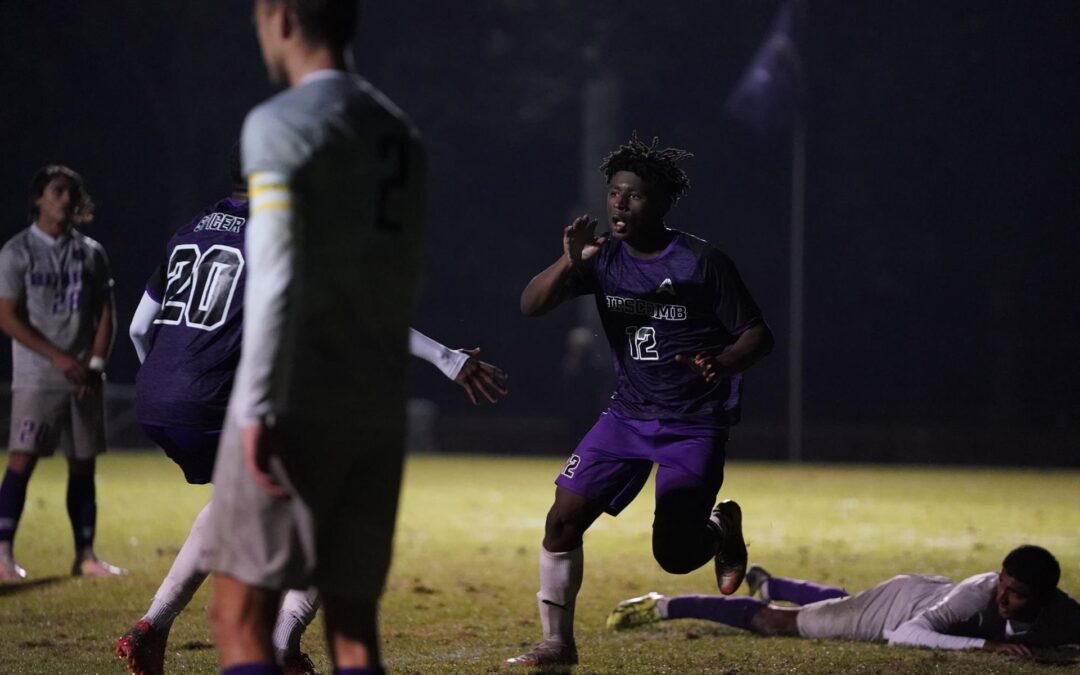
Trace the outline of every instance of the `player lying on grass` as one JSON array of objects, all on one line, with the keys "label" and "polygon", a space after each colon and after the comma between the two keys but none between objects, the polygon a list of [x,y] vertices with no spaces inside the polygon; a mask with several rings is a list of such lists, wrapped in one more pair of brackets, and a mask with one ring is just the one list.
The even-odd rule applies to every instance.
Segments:
[{"label": "player lying on grass", "polygon": [[[168,244],[166,261],[151,277],[129,330],[142,366],[136,380],[137,417],[147,434],[181,467],[189,484],[210,483],[225,411],[239,357],[244,283],[244,236],[250,209],[237,151],[232,156],[234,194],[203,210],[177,232]],[[164,650],[172,622],[189,602],[207,575],[196,567],[207,511],[202,509],[169,572],[159,588],[147,613],[116,643],[115,650],[133,673],[153,675],[163,672]],[[474,357],[479,351],[451,350],[412,329],[410,333],[410,353],[432,363],[464,389],[474,403],[481,397],[493,402],[505,391],[506,376],[501,370]],[[284,595],[273,637],[278,659],[289,673],[311,672],[310,662],[300,650],[300,637],[318,609],[317,595],[310,591],[290,591]]]},{"label": "player lying on grass", "polygon": [[[1031,656],[1031,648],[1080,644],[1080,604],[1057,587],[1061,569],[1052,554],[1040,547],[1024,544],[1005,556],[1001,571],[978,574],[957,583],[943,577],[908,574],[898,576],[852,596],[844,590],[807,581],[772,576],[756,565],[746,575],[751,594],[760,593],[760,601],[752,597],[729,598],[712,595],[663,596],[655,592],[621,602],[608,617],[607,627],[618,630],[664,620],[691,618],[713,621],[748,630],[763,636],[843,639],[947,649],[977,649],[1014,655]],[[799,607],[775,606],[773,601],[786,601]]]},{"label": "player lying on grass", "polygon": [[613,356],[617,385],[609,407],[574,450],[557,480],[554,502],[547,515],[540,557],[540,590],[537,596],[544,638],[528,653],[507,660],[507,664],[531,667],[577,663],[573,627],[575,602],[583,577],[583,534],[603,512],[616,516],[644,487],[654,463],[658,465],[652,543],[653,556],[665,571],[684,575],[715,559],[717,584],[723,594],[733,593],[742,582],[746,561],[739,506],[729,499],[712,509],[723,482],[727,431],[739,421],[742,373],[772,349],[772,335],[732,261],[710,243],[667,226],[665,216],[689,187],[687,175],[678,163],[690,153],[643,143],[635,137],[606,157],[599,168],[608,180],[607,213],[609,234],[595,235],[596,221],[582,215],[562,231],[562,256],[530,281],[521,296],[521,311],[528,316],[542,316],[573,296],[593,294]]}]

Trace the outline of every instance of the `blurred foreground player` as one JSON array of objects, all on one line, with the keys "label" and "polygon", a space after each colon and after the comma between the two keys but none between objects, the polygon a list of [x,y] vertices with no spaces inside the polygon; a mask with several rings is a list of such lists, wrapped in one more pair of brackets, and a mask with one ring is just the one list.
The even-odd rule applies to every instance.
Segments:
[{"label": "blurred foreground player", "polygon": [[635,138],[605,158],[600,168],[608,180],[607,211],[610,233],[596,237],[596,222],[583,215],[563,230],[563,256],[531,280],[521,295],[521,310],[528,316],[544,315],[572,296],[593,294],[614,359],[617,384],[610,405],[573,452],[558,478],[554,504],[548,512],[540,557],[540,590],[537,595],[544,637],[530,652],[508,660],[507,664],[534,667],[577,663],[573,629],[574,607],[583,576],[583,534],[604,511],[616,516],[642,489],[655,462],[657,466],[653,556],[665,571],[685,575],[714,558],[720,591],[729,595],[743,582],[747,552],[741,532],[741,512],[736,502],[724,501],[709,514],[722,483],[728,428],[739,421],[742,373],[772,349],[772,335],[731,260],[705,241],[666,226],[663,218],[688,188],[687,176],[677,163],[689,154],[679,149],[647,145]]},{"label": "blurred foreground player", "polygon": [[[1003,560],[1001,571],[974,575],[958,583],[939,576],[900,575],[855,595],[848,595],[843,589],[769,575],[762,567],[752,567],[746,578],[752,594],[759,592],[761,599],[697,595],[666,597],[655,592],[619,603],[607,620],[607,627],[618,630],[664,620],[690,618],[714,621],[751,631],[760,635],[887,642],[891,644],[948,649],[977,649],[1020,656],[1031,656],[1031,648],[1080,644],[1080,604],[1057,588],[1061,570],[1055,558],[1042,547],[1026,545],[1014,549]],[[801,607],[774,606],[770,601],[787,601]]]},{"label": "blurred foreground player", "polygon": [[12,545],[25,502],[27,486],[38,459],[60,450],[67,456],[69,475],[66,503],[74,535],[75,555],[72,574],[97,577],[120,575],[125,571],[98,559],[93,549],[96,521],[95,457],[106,451],[103,384],[104,370],[115,330],[112,279],[106,253],[100,244],[73,227],[92,220],[93,204],[78,173],[65,166],[49,165],[39,170],[31,182],[30,207],[31,225],[11,238],[0,251],[0,329],[12,339],[13,379],[8,468],[0,486],[0,582],[24,578],[27,572],[14,561]]},{"label": "blurred foreground player", "polygon": [[201,561],[216,575],[210,617],[223,673],[276,673],[271,637],[281,589],[316,587],[322,598],[330,654],[338,673],[381,673],[376,615],[390,561],[403,458],[408,325],[414,301],[425,193],[426,161],[418,133],[402,112],[364,80],[345,71],[344,51],[358,19],[356,2],[340,0],[256,0],[254,18],[259,43],[272,80],[291,87],[254,109],[246,118],[242,138],[242,157],[252,203],[246,237],[247,277],[241,357],[221,439]]},{"label": "blurred foreground player", "polygon": [[[176,232],[168,244],[166,261],[151,277],[129,330],[142,366],[137,379],[138,419],[148,435],[181,467],[188,483],[203,484],[210,482],[227,404],[240,354],[244,284],[244,235],[249,215],[248,200],[237,152],[231,158],[235,193],[204,210]],[[133,674],[156,675],[164,672],[164,651],[172,624],[207,576],[197,565],[209,506],[200,513],[146,614],[117,641],[115,651]],[[471,356],[475,351],[452,350],[410,329],[410,352],[432,363],[461,386],[475,403],[478,396],[491,401],[506,393],[504,372]],[[300,650],[300,638],[319,606],[316,593],[309,591],[289,591],[282,600],[273,636],[276,658],[287,674],[314,672],[309,659]]]}]

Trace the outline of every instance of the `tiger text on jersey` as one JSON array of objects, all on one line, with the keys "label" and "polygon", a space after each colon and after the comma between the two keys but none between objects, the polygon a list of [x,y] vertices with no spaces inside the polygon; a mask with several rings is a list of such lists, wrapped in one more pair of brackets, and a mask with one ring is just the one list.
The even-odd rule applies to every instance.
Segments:
[{"label": "tiger text on jersey", "polygon": [[246,223],[246,218],[224,213],[216,212],[203,217],[193,230],[196,232],[205,230],[212,231],[219,231],[235,233],[239,233]]},{"label": "tiger text on jersey", "polygon": [[606,300],[607,309],[614,311],[636,316],[646,316],[656,320],[683,321],[687,318],[687,308],[683,305],[662,304],[636,298],[629,298],[607,295]]}]

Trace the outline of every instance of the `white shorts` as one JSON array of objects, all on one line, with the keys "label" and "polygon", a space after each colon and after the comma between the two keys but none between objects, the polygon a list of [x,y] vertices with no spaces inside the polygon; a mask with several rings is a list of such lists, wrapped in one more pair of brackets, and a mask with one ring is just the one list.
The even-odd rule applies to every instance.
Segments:
[{"label": "white shorts", "polygon": [[914,575],[900,575],[852,596],[830,599],[803,606],[797,613],[797,625],[800,637],[812,639],[843,639],[863,641],[882,641],[884,631],[892,630],[936,602],[955,585],[945,577]]},{"label": "white shorts", "polygon": [[25,452],[41,457],[51,456],[59,448],[67,457],[80,460],[91,459],[106,451],[106,438],[103,389],[92,389],[79,400],[75,391],[31,389],[19,389],[12,390],[12,409],[8,447],[9,451]]},{"label": "white shorts", "polygon": [[375,600],[381,595],[389,568],[402,471],[404,439],[403,428],[392,431],[359,430],[342,424],[283,422],[279,425],[287,450],[271,467],[277,479],[289,488],[290,497],[273,498],[258,487],[244,465],[239,429],[229,416],[220,445],[213,478],[214,490],[210,505],[210,516],[201,556],[202,568],[231,576],[251,586],[275,589],[317,587],[323,594]]}]

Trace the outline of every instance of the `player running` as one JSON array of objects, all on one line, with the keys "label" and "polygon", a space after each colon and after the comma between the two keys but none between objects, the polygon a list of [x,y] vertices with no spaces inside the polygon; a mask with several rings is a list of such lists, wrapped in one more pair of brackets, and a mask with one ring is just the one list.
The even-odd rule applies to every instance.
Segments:
[{"label": "player running", "polygon": [[281,589],[317,587],[322,597],[328,642],[335,667],[344,672],[382,672],[376,616],[390,561],[403,460],[408,323],[414,303],[425,196],[426,160],[419,134],[403,113],[366,81],[345,71],[344,51],[356,25],[357,7],[353,0],[255,0],[254,21],[262,54],[272,79],[290,88],[253,109],[243,124],[242,156],[252,202],[246,241],[247,271],[242,352],[220,445],[202,561],[216,575],[210,617],[223,673],[275,673],[271,635]]},{"label": "player running", "polygon": [[[891,645],[908,645],[948,649],[976,649],[1030,657],[1032,648],[1080,644],[1080,604],[1057,587],[1061,570],[1054,556],[1041,547],[1026,545],[1014,549],[1004,558],[1001,571],[978,574],[956,583],[940,576],[900,575],[853,596],[842,589],[806,581],[772,576],[756,565],[746,575],[751,594],[760,594],[761,600],[750,597],[733,598],[699,595],[665,597],[655,592],[621,602],[606,620],[609,628],[619,630],[664,620],[691,618],[713,621],[748,630],[760,635],[887,642]],[[800,607],[773,606],[772,601],[787,601]]]},{"label": "player running", "polygon": [[[129,330],[142,366],[136,380],[138,418],[145,432],[180,466],[189,484],[209,483],[240,352],[245,273],[244,236],[249,216],[249,205],[237,148],[231,157],[234,193],[204,210],[177,231],[168,243],[166,260],[150,278]],[[188,604],[207,576],[197,565],[208,507],[198,515],[189,535],[145,615],[118,640],[114,651],[136,675],[157,675],[164,672],[164,651],[173,621]],[[478,351],[452,350],[410,328],[410,353],[432,363],[463,388],[475,404],[479,397],[494,402],[499,395],[507,394],[505,372],[474,357]],[[283,596],[273,635],[275,657],[288,675],[314,672],[309,658],[299,650],[301,635],[316,613],[319,599],[313,591],[290,591]]]},{"label": "player running", "polygon": [[548,513],[540,556],[540,590],[537,595],[544,637],[529,653],[507,660],[508,664],[534,667],[577,663],[573,626],[574,609],[583,574],[583,534],[603,511],[616,516],[643,488],[653,464],[657,464],[655,516],[652,541],[654,557],[666,572],[686,574],[714,558],[719,589],[727,595],[738,589],[745,571],[746,551],[741,532],[741,513],[735,501],[723,501],[709,514],[722,483],[728,429],[739,421],[742,373],[771,350],[773,337],[731,260],[704,240],[667,227],[663,218],[688,188],[688,178],[678,164],[689,152],[644,144],[635,137],[605,158],[599,170],[608,178],[608,234],[595,236],[596,222],[582,215],[563,231],[563,256],[529,282],[521,297],[521,311],[528,316],[544,315],[572,296],[594,294],[613,357],[617,383],[611,404],[573,452],[557,480],[554,504]]},{"label": "player running", "polygon": [[95,457],[106,451],[104,408],[104,370],[115,330],[111,272],[103,246],[75,229],[74,225],[91,221],[94,207],[80,175],[66,166],[51,165],[41,168],[32,179],[30,198],[31,225],[14,236],[0,249],[0,329],[12,339],[13,378],[8,468],[0,485],[0,582],[24,579],[27,572],[14,560],[12,545],[25,502],[28,482],[40,457],[51,456],[58,448],[66,455],[69,469],[66,504],[74,535],[75,555],[72,574],[102,578],[121,574],[125,571],[98,559],[93,549],[96,521]]}]

